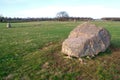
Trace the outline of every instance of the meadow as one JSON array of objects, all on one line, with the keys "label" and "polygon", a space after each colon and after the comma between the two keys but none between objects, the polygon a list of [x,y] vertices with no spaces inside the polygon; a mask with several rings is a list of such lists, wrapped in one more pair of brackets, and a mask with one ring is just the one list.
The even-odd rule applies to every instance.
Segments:
[{"label": "meadow", "polygon": [[85,64],[81,64],[81,63],[78,59],[74,58],[72,59],[68,59],[64,58],[65,54],[61,53],[61,49],[62,43],[68,36],[71,30],[75,28],[75,27],[84,22],[67,22],[47,21],[42,21],[40,22],[27,22],[15,23],[11,23],[12,27],[13,28],[8,28],[6,27],[6,23],[0,23],[0,80],[120,80],[120,22],[104,21],[94,21],[90,22],[93,23],[97,25],[97,26],[101,26],[105,28],[110,32],[111,36],[111,44],[109,48],[103,53],[101,53],[94,58],[91,59],[83,58]]}]

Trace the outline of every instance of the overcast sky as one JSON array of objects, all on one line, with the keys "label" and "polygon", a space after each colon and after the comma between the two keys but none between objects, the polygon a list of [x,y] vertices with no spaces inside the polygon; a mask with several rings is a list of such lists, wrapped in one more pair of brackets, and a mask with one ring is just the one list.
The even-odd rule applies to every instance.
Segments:
[{"label": "overcast sky", "polygon": [[24,17],[22,18],[27,17],[55,17],[57,12],[64,11],[65,11],[70,15],[68,16],[79,17],[90,17],[94,18],[109,17],[120,17],[120,0],[0,0],[0,14],[1,14],[6,17]]}]

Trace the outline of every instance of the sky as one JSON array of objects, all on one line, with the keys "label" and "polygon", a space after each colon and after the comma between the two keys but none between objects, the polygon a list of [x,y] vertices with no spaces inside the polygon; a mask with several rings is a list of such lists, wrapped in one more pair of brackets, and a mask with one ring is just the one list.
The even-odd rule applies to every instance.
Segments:
[{"label": "sky", "polygon": [[5,17],[19,17],[23,18],[32,17],[36,18],[37,17],[47,17],[52,18],[56,17],[56,14],[61,11],[65,11],[70,15],[68,16],[75,17],[90,17],[94,18],[111,17],[120,17],[120,0],[0,0],[0,15],[1,15]]}]

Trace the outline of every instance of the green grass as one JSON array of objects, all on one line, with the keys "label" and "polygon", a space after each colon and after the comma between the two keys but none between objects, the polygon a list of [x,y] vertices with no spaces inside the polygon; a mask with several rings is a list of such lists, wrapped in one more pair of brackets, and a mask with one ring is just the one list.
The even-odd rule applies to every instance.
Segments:
[{"label": "green grass", "polygon": [[76,59],[65,59],[63,54],[61,53],[61,49],[62,43],[67,37],[72,29],[73,29],[78,25],[82,23],[83,22],[50,22],[44,21],[46,22],[34,22],[16,23],[12,23],[12,28],[6,28],[6,23],[0,23],[0,79],[3,80],[5,79],[10,80],[92,80],[120,80],[120,22],[92,22],[99,26],[103,26],[104,27],[110,32],[111,36],[111,43],[110,47],[106,52],[102,53],[95,58],[93,59],[83,59],[86,64],[82,64]]}]

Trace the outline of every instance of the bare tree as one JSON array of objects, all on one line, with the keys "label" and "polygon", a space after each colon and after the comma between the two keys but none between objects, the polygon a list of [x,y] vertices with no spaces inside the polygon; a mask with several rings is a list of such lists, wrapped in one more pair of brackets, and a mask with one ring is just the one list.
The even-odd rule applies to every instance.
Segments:
[{"label": "bare tree", "polygon": [[4,15],[0,14],[0,22],[2,22],[4,17],[2,16]]},{"label": "bare tree", "polygon": [[59,21],[63,21],[68,20],[69,16],[67,12],[65,11],[60,11],[62,12],[58,12],[56,15],[56,16]]}]

